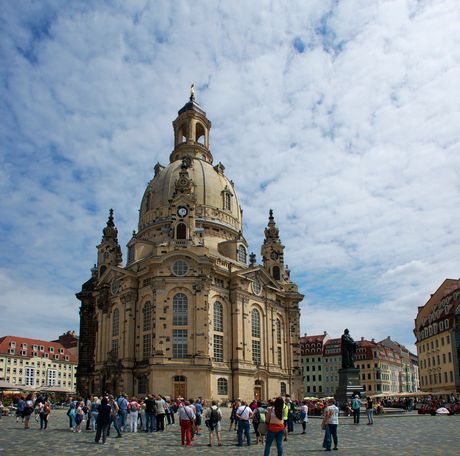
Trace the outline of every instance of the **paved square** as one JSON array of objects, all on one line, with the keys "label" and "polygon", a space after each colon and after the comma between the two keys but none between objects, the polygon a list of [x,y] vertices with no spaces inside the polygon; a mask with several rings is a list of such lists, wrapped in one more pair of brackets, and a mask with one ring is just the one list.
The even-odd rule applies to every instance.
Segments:
[{"label": "paved square", "polygon": [[[3,417],[0,423],[0,452],[2,456],[22,454],[38,456],[45,455],[87,454],[128,455],[166,454],[215,455],[263,455],[264,447],[259,445],[236,447],[236,431],[229,431],[229,409],[223,409],[222,447],[208,447],[208,431],[204,426],[202,436],[196,436],[191,448],[181,447],[180,442],[180,426],[166,426],[165,432],[148,434],[143,432],[135,434],[127,433],[120,439],[115,439],[116,432],[112,431],[106,445],[94,443],[94,432],[83,430],[80,434],[69,432],[68,419],[64,410],[53,410],[50,415],[48,431],[39,431],[39,424],[32,419],[30,423],[31,430],[24,430],[22,422],[16,423],[16,417]],[[353,427],[351,418],[340,418],[338,435],[339,439],[339,451],[332,453],[351,456],[398,455],[405,456],[460,455],[460,415],[452,416],[440,416],[418,415],[413,412],[404,416],[382,417],[374,417],[374,426],[367,426],[365,413],[361,415],[362,425]],[[284,456],[293,456],[318,453],[323,451],[322,446],[323,432],[318,418],[311,418],[305,435],[300,435],[301,425],[295,425],[295,431],[284,444]],[[276,446],[272,446],[271,455],[277,455]]]}]

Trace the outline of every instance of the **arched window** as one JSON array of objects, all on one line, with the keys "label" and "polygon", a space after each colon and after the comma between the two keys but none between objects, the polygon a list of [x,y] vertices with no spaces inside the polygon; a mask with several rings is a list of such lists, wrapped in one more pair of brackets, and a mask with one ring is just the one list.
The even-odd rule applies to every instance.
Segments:
[{"label": "arched window", "polygon": [[248,262],[247,261],[247,256],[245,247],[242,245],[241,244],[238,248],[238,261],[244,263]]},{"label": "arched window", "polygon": [[101,265],[99,276],[99,278],[102,277],[102,276],[106,270],[107,268],[104,264],[102,267]]},{"label": "arched window", "polygon": [[273,271],[273,278],[276,280],[280,280],[280,268],[277,266],[273,266],[272,273]]},{"label": "arched window", "polygon": [[259,310],[253,309],[251,314],[252,332],[252,337],[257,339],[252,339],[252,361],[257,365],[261,365],[261,352],[260,329],[260,315]]},{"label": "arched window", "polygon": [[182,293],[177,293],[173,298],[173,325],[188,325],[188,300],[186,295]]},{"label": "arched window", "polygon": [[228,393],[228,384],[227,379],[223,378],[219,378],[217,381],[218,396],[219,395],[227,395]]},{"label": "arched window", "polygon": [[227,192],[225,193],[224,194],[224,209],[227,210],[231,210],[231,198],[229,193]]},{"label": "arched window", "polygon": [[253,309],[251,314],[252,320],[252,337],[259,338],[260,338],[260,314],[258,310],[254,309]]},{"label": "arched window", "polygon": [[143,331],[150,331],[152,328],[152,311],[151,302],[147,301],[144,306],[143,311]]},{"label": "arched window", "polygon": [[217,301],[214,304],[214,310],[213,314],[214,320],[214,331],[224,332],[223,331],[223,308],[221,303]]},{"label": "arched window", "polygon": [[277,343],[280,344],[281,344],[281,324],[279,319],[277,319],[276,322],[276,331]]},{"label": "arched window", "polygon": [[[196,142],[198,142],[204,145],[205,143],[205,130],[202,124],[198,123],[196,125]],[[200,140],[201,138],[201,142]]]},{"label": "arched window", "polygon": [[177,225],[176,232],[176,239],[186,239],[187,229],[186,230],[186,225],[182,223],[181,223]]},{"label": "arched window", "polygon": [[113,313],[113,329],[112,336],[114,337],[119,335],[119,310],[117,309],[115,309]]}]

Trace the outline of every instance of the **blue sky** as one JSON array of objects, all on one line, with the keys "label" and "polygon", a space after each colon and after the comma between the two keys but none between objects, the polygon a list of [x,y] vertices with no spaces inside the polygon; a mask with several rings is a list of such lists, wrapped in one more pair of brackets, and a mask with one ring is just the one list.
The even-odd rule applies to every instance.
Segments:
[{"label": "blue sky", "polygon": [[123,250],[137,224],[139,203],[157,161],[165,165],[173,146],[172,121],[188,98],[190,83],[195,83],[196,97],[212,122],[210,145],[215,161],[224,163],[227,176],[233,180],[244,212],[245,236],[258,259],[269,208],[273,209],[292,276],[305,296],[302,306],[301,331],[313,335],[326,331],[335,338],[348,326],[354,339],[391,337],[413,349],[413,323],[417,310],[446,278],[459,278],[459,153],[460,7],[456,1],[275,1],[227,2],[191,1],[152,2],[140,0],[112,2],[45,0],[0,3],[0,287],[0,333],[52,339],[69,329],[79,330],[78,303],[74,295],[89,277],[109,208],[113,208]]}]

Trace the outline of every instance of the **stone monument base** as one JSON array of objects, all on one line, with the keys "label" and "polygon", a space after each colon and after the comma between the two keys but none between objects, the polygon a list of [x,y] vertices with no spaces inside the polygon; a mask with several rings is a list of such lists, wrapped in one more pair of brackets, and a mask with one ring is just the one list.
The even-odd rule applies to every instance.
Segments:
[{"label": "stone monument base", "polygon": [[351,368],[343,369],[343,368],[338,370],[339,376],[339,385],[334,395],[334,398],[341,403],[345,401],[345,400],[349,401],[357,394],[361,395],[364,390],[360,384],[360,368]]}]

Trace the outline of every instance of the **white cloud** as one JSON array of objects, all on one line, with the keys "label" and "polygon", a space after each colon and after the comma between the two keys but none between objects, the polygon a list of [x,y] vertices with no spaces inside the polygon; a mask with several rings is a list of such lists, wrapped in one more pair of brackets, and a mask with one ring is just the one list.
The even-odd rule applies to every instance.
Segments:
[{"label": "white cloud", "polygon": [[[417,306],[424,304],[446,277],[458,277],[459,185],[460,161],[458,150],[460,52],[459,7],[453,0],[443,2],[339,1],[316,1],[267,4],[263,2],[218,3],[177,1],[161,4],[144,1],[127,1],[117,5],[51,1],[4,4],[0,42],[0,155],[1,267],[11,290],[0,299],[0,306],[8,311],[8,320],[0,319],[0,335],[41,309],[59,316],[55,335],[78,326],[78,301],[72,296],[88,278],[109,208],[113,206],[121,245],[125,245],[136,227],[140,200],[157,161],[166,164],[173,145],[171,121],[186,100],[191,82],[197,85],[197,101],[205,108],[213,126],[210,139],[215,161],[225,164],[227,177],[233,180],[245,215],[245,236],[258,256],[269,209],[273,208],[292,274],[304,295],[302,330],[339,336],[348,325],[353,334],[378,340],[389,335],[408,346],[414,342],[412,328]],[[48,338],[46,326],[34,325],[37,336]]]}]

